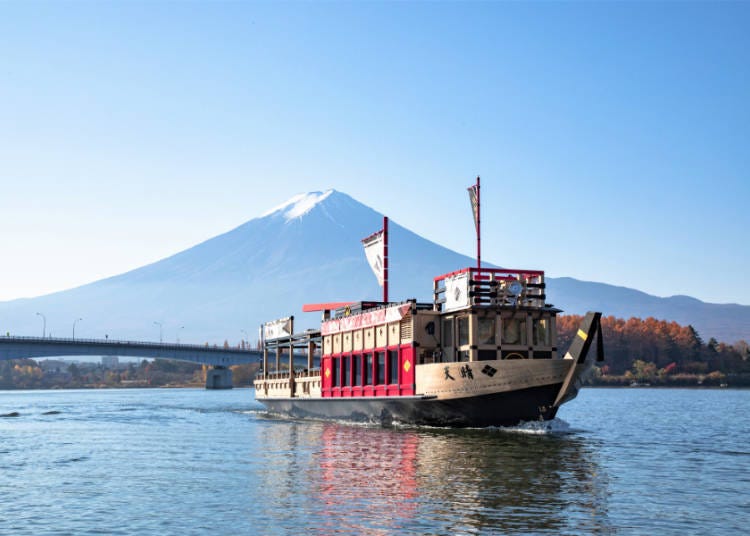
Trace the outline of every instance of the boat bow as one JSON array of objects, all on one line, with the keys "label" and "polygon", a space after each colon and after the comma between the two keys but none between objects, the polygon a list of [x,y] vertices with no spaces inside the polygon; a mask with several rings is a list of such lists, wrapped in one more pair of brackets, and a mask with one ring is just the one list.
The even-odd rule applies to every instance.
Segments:
[{"label": "boat bow", "polygon": [[594,360],[590,355],[590,349],[596,336],[596,362],[603,361],[604,357],[601,327],[601,312],[588,312],[584,318],[570,347],[563,359],[575,361],[570,368],[553,405],[557,407],[575,398],[586,376],[593,366]]}]

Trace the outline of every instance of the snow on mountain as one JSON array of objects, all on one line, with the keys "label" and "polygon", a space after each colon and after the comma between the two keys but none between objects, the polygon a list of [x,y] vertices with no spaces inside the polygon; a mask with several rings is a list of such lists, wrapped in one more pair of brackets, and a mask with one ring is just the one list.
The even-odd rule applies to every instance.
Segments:
[{"label": "snow on mountain", "polygon": [[[235,345],[241,338],[256,340],[258,326],[265,321],[294,314],[297,330],[318,325],[318,314],[299,314],[304,303],[352,300],[380,300],[382,293],[366,261],[360,240],[382,227],[382,215],[343,193],[330,190],[299,195],[232,230],[155,263],[73,289],[40,297],[0,303],[0,333],[40,334],[40,319],[34,314],[39,311],[47,315],[47,332],[55,336],[70,336],[74,318],[84,318],[75,328],[78,337],[158,340],[160,321],[166,341],[179,338],[184,342],[221,344],[225,339]],[[731,343],[741,338],[750,339],[750,306],[708,304],[686,297],[658,298],[631,289],[561,278],[548,280],[548,300],[572,314],[594,309],[618,316],[652,316],[693,324],[704,338],[713,336]],[[474,264],[474,260],[422,238],[390,220],[390,297],[395,300],[413,298],[430,301],[433,276]]]},{"label": "snow on mountain", "polygon": [[314,192],[296,195],[284,203],[264,213],[261,217],[269,216],[279,212],[283,212],[283,216],[286,221],[303,216],[311,210],[314,206],[323,201],[331,195],[334,191],[330,189],[322,193],[320,192]]},{"label": "snow on mountain", "polygon": [[[175,339],[179,329],[182,341],[218,343],[256,337],[257,327],[264,321],[295,314],[298,327],[313,327],[320,320],[316,314],[300,315],[301,306],[307,302],[380,299],[382,292],[367,264],[360,240],[382,226],[382,215],[340,192],[330,190],[296,196],[263,216],[251,220],[232,230],[165,259],[129,272],[73,289],[37,298],[0,303],[0,330],[21,334],[37,334],[40,330],[36,310],[46,314],[48,331],[57,336],[69,336],[74,318],[83,317],[76,329],[77,336],[155,340],[159,332],[154,322],[162,322],[166,340]],[[395,299],[414,297],[428,299],[431,291],[431,276],[472,263],[470,259],[424,239],[392,222],[390,226],[391,244],[391,296]]]}]

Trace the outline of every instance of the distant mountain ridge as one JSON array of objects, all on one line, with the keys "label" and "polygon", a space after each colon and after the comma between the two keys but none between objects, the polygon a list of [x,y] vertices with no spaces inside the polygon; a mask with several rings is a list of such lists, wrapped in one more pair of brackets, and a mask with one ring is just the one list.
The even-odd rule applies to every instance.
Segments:
[{"label": "distant mountain ridge", "polygon": [[732,343],[742,339],[750,341],[750,306],[735,304],[716,304],[703,302],[695,298],[682,295],[667,297],[658,297],[633,289],[601,283],[587,282],[567,277],[547,279],[549,296],[567,312],[581,314],[586,310],[601,310],[607,315],[626,319],[632,317],[646,318],[651,317],[677,322],[682,325],[692,325],[706,341],[711,337],[723,342]]},{"label": "distant mountain ridge", "polygon": [[[382,294],[365,260],[360,240],[382,226],[382,215],[340,191],[303,193],[238,227],[160,261],[80,287],[35,298],[0,302],[0,333],[39,334],[41,326],[36,312],[41,311],[47,316],[47,331],[56,336],[70,336],[73,319],[83,318],[75,330],[78,337],[155,340],[160,336],[157,322],[162,324],[164,340],[218,344],[226,340],[235,345],[241,338],[256,340],[258,326],[265,321],[294,314],[298,329],[318,325],[319,318],[314,314],[299,315],[303,303],[345,300],[378,300]],[[710,304],[685,296],[659,298],[636,290],[564,277],[548,279],[547,299],[570,314],[596,309],[617,317],[654,317],[693,325],[705,340],[712,336],[727,342],[750,338],[750,306]],[[474,264],[474,260],[423,238],[390,221],[391,298],[431,300],[431,277]]]}]

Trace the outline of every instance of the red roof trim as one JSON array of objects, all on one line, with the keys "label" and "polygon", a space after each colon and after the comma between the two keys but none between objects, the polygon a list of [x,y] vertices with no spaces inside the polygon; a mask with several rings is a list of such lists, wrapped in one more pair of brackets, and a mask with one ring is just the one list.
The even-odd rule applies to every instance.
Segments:
[{"label": "red roof trim", "polygon": [[516,274],[521,275],[544,276],[544,271],[540,270],[516,269],[509,269],[483,268],[480,270],[474,267],[468,267],[463,269],[455,271],[435,277],[433,281],[440,281],[444,279],[468,272],[475,274],[477,279],[482,279],[484,274],[494,273],[495,274]]},{"label": "red roof trim", "polygon": [[351,305],[356,302],[333,302],[313,304],[304,304],[302,308],[302,312],[309,312],[331,310],[340,308],[349,305]]}]

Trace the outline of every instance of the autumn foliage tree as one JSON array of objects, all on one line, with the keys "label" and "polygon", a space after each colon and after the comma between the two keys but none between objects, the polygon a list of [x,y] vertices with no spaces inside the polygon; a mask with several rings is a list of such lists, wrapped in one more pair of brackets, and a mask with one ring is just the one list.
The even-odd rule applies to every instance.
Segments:
[{"label": "autumn foliage tree", "polygon": [[[627,374],[639,380],[659,380],[677,374],[709,375],[714,372],[726,375],[737,375],[750,382],[750,351],[747,342],[741,341],[731,345],[711,339],[705,344],[693,327],[650,317],[645,319],[633,318],[626,320],[609,316],[602,318],[602,330],[605,354],[606,375],[623,376]],[[565,352],[576,334],[582,320],[579,315],[564,315],[557,318],[558,340],[558,351]]]}]

